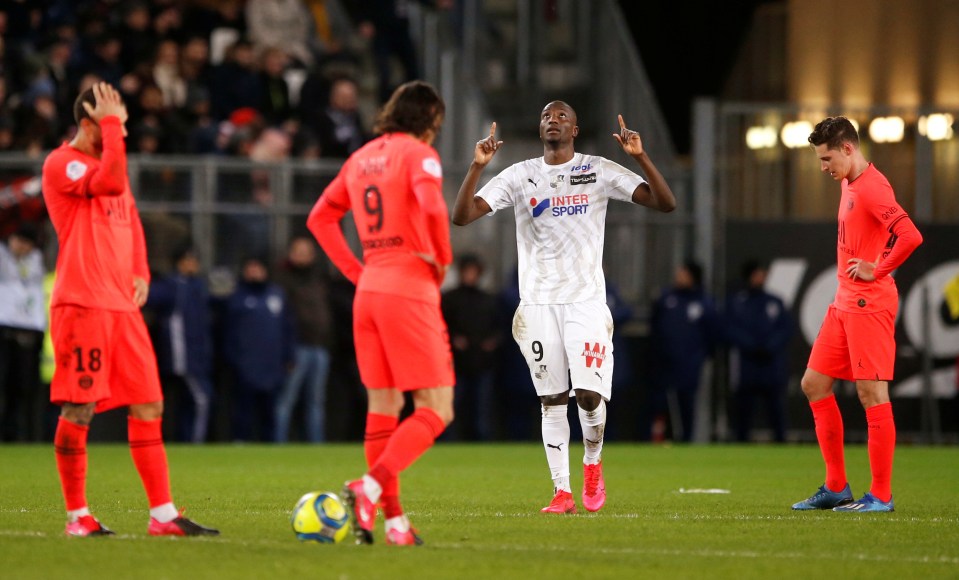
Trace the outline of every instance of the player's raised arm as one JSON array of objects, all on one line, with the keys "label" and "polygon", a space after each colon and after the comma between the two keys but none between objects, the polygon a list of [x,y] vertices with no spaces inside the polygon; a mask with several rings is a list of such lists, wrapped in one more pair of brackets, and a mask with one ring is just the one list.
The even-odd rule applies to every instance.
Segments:
[{"label": "player's raised arm", "polygon": [[637,187],[632,196],[633,202],[663,212],[672,212],[676,207],[676,199],[667,182],[655,166],[645,151],[639,133],[627,128],[622,115],[618,115],[618,120],[621,132],[612,134],[623,150],[637,161],[641,167],[646,178],[647,182]]},{"label": "player's raised arm", "polygon": [[504,142],[495,139],[496,123],[492,122],[489,136],[477,142],[474,151],[474,159],[458,192],[453,211],[453,223],[461,226],[466,225],[489,213],[491,209],[487,202],[481,198],[475,197],[476,189],[482,171],[491,160]]},{"label": "player's raised arm", "polygon": [[96,196],[100,195],[115,196],[120,195],[125,191],[127,179],[127,162],[124,138],[127,134],[125,124],[128,118],[127,110],[118,91],[108,83],[101,82],[93,85],[94,104],[84,101],[82,105],[89,123],[99,126],[101,133],[102,150],[100,166],[90,176],[85,194]]}]

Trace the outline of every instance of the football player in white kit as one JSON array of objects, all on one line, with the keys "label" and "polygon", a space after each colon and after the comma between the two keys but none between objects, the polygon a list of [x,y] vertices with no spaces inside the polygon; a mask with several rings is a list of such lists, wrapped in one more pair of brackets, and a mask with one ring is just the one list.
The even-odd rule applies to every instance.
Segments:
[{"label": "football player in white kit", "polygon": [[621,114],[618,118],[621,132],[613,135],[625,152],[635,159],[647,179],[606,158],[574,152],[574,140],[579,131],[574,110],[563,101],[553,101],[543,108],[538,132],[544,145],[544,156],[514,164],[493,178],[477,193],[481,173],[503,143],[495,138],[496,123],[492,124],[488,137],[476,142],[473,161],[459,190],[453,213],[453,223],[464,226],[485,215],[512,206],[516,219],[521,302],[513,318],[513,336],[527,361],[542,407],[542,432],[545,451],[554,484],[554,497],[543,513],[575,513],[576,505],[571,492],[568,448],[570,433],[567,412],[571,377],[585,444],[583,502],[587,511],[596,512],[606,503],[601,457],[606,418],[606,402],[610,400],[613,367],[612,318],[607,306],[602,262],[607,204],[610,199],[639,204],[663,212],[671,212],[677,204],[671,189],[644,150],[639,134],[627,128]]}]

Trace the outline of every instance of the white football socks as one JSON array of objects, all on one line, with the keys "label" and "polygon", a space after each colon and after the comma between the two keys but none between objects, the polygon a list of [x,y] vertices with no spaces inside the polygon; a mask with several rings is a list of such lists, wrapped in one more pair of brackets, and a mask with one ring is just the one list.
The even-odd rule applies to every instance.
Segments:
[{"label": "white football socks", "polygon": [[378,502],[383,491],[381,486],[375,479],[368,475],[364,475],[362,479],[364,491],[370,501],[374,504]]},{"label": "white football socks", "polygon": [[172,521],[177,518],[179,514],[174,504],[170,502],[150,508],[150,516],[161,523],[167,523]]},{"label": "white football socks", "polygon": [[85,506],[76,510],[67,511],[67,517],[69,523],[73,523],[77,521],[80,517],[91,515],[89,508]]},{"label": "white football socks", "polygon": [[548,406],[542,405],[542,435],[548,464],[554,484],[555,489],[571,492],[570,482],[569,455],[570,426],[567,417],[567,405]]},{"label": "white football socks", "polygon": [[390,518],[385,521],[385,527],[386,531],[394,529],[401,533],[407,532],[410,528],[410,522],[405,514],[391,518]]},{"label": "white football socks", "polygon": [[582,408],[577,406],[582,430],[585,450],[583,462],[590,465],[600,462],[607,414],[605,400],[601,400],[599,405],[594,411],[586,411]]}]

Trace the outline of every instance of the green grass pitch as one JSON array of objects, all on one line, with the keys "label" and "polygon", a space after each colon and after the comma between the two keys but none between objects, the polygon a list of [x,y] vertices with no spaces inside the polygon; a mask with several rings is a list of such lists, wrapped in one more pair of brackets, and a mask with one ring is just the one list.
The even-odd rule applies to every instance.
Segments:
[{"label": "green grass pitch", "polygon": [[[540,444],[437,445],[403,476],[405,508],[427,545],[401,548],[383,545],[381,527],[374,546],[302,544],[290,530],[289,512],[301,494],[316,489],[338,491],[343,481],[364,471],[360,445],[222,446],[168,446],[175,499],[195,519],[223,530],[219,538],[152,538],[146,535],[146,500],[125,445],[91,445],[88,496],[95,514],[119,534],[110,538],[64,538],[64,518],[52,446],[0,446],[0,577],[9,578],[383,578],[778,578],[959,578],[959,450],[902,446],[897,450],[894,483],[897,512],[890,514],[799,513],[788,506],[815,491],[824,473],[816,446],[656,446],[609,443],[604,454],[608,501],[602,512],[560,516],[537,513],[549,501],[552,489]],[[848,446],[846,455],[853,492],[859,497],[868,484],[868,460],[864,446]],[[572,449],[574,495],[581,493],[580,446]],[[722,488],[730,494],[680,494],[680,488]]]}]

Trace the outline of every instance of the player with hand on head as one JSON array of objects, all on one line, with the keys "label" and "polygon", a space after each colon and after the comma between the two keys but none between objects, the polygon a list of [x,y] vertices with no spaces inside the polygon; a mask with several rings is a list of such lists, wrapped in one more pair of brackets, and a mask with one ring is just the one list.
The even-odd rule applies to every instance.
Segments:
[{"label": "player with hand on head", "polygon": [[[360,479],[348,482],[342,495],[352,517],[358,543],[372,543],[377,503],[383,502],[387,544],[406,545],[421,544],[399,502],[399,474],[427,451],[453,418],[453,375],[451,350],[440,306],[440,285],[452,259],[448,210],[442,195],[442,171],[438,154],[431,146],[442,124],[446,105],[431,85],[414,80],[397,88],[382,110],[375,129],[381,135],[352,154],[310,212],[307,225],[336,267],[357,286],[354,308],[354,342],[361,379],[368,393],[368,409],[364,445],[369,471]],[[339,223],[351,209],[363,251],[362,263],[351,251]],[[411,392],[415,409],[412,415],[398,423],[406,392]]]},{"label": "player with hand on head", "polygon": [[512,206],[516,219],[521,302],[513,318],[513,335],[526,360],[542,406],[542,437],[554,487],[554,497],[543,513],[574,513],[576,509],[570,485],[569,450],[570,429],[567,417],[571,377],[585,444],[583,502],[588,511],[599,511],[606,499],[602,465],[603,439],[613,371],[612,318],[607,305],[602,260],[607,206],[610,199],[638,204],[667,213],[677,206],[671,188],[650,159],[637,132],[627,128],[621,114],[618,118],[620,131],[613,135],[624,151],[638,163],[646,179],[608,159],[574,152],[574,140],[579,132],[575,110],[563,101],[553,101],[542,109],[538,133],[544,146],[544,156],[514,164],[490,180],[477,194],[476,190],[482,172],[504,142],[495,139],[496,123],[492,124],[489,136],[475,143],[473,161],[455,199],[453,222],[464,226],[486,215]]},{"label": "player with hand on head", "polygon": [[102,81],[80,94],[73,107],[78,130],[74,139],[51,152],[44,164],[42,174],[43,195],[60,244],[51,304],[51,333],[57,367],[51,385],[51,401],[62,408],[55,436],[56,459],[68,516],[65,534],[75,536],[109,535],[113,533],[91,515],[86,498],[87,434],[94,414],[127,405],[130,452],[148,496],[150,508],[149,535],[218,535],[219,531],[195,523],[178,512],[172,500],[167,459],[161,432],[163,398],[152,344],[140,310],[148,296],[149,272],[142,227],[128,179],[124,138],[127,110],[117,90]]},{"label": "player with hand on head", "polygon": [[[820,161],[821,170],[841,183],[837,247],[838,287],[834,301],[829,307],[818,335],[813,345],[801,385],[813,412],[816,434],[826,466],[826,481],[812,496],[791,506],[796,510],[830,509],[855,512],[890,512],[894,510],[891,481],[896,432],[888,385],[893,376],[895,357],[895,323],[898,307],[898,292],[892,274],[922,242],[921,234],[897,201],[891,185],[860,150],[858,132],[846,117],[830,117],[817,124],[808,139]],[[868,452],[872,477],[870,490],[858,501],[854,500],[845,472],[842,418],[833,391],[835,379],[855,381],[860,402],[865,409],[868,427]]]}]

